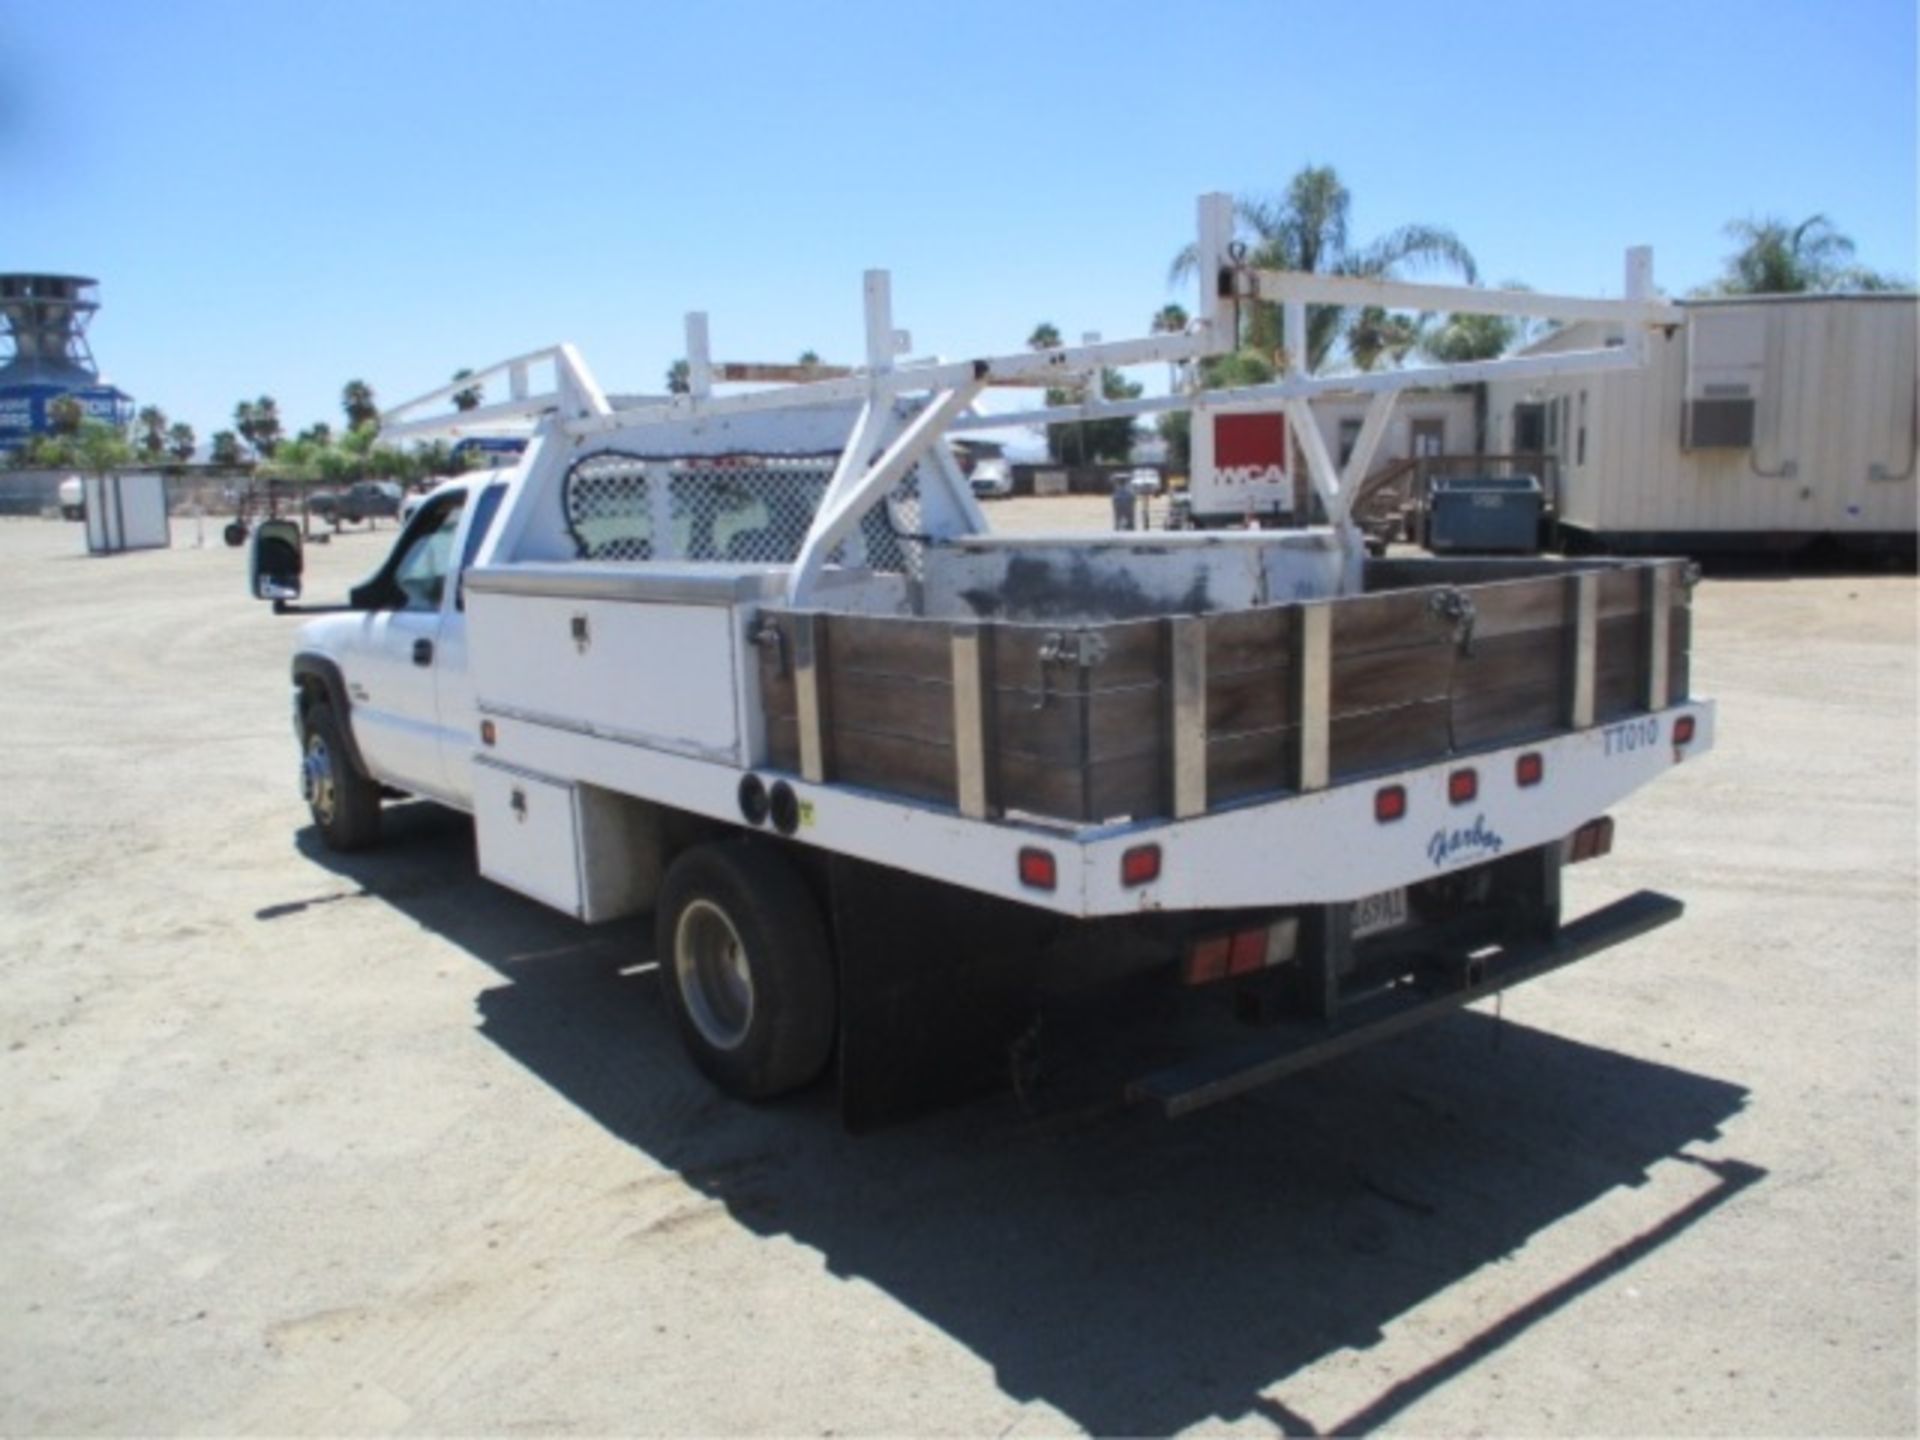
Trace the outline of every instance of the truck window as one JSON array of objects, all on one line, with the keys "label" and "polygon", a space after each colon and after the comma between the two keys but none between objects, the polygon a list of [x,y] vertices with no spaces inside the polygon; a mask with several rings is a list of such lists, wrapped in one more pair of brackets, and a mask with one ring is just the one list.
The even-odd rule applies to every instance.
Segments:
[{"label": "truck window", "polygon": [[409,544],[395,566],[393,581],[404,597],[402,609],[418,611],[431,611],[439,609],[450,567],[453,541],[464,506],[465,494],[447,496],[427,517],[423,528]]}]

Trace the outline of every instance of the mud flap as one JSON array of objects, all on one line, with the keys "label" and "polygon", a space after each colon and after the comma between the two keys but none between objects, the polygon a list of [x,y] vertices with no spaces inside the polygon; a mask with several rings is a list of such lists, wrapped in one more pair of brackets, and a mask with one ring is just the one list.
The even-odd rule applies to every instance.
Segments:
[{"label": "mud flap", "polygon": [[947,1104],[1009,1090],[1016,1083],[1023,1039],[1035,1023],[1038,952],[1057,923],[1047,912],[999,901],[891,869],[836,856],[830,864],[831,913],[839,970],[839,1082],[843,1123],[855,1133],[908,1119]]}]

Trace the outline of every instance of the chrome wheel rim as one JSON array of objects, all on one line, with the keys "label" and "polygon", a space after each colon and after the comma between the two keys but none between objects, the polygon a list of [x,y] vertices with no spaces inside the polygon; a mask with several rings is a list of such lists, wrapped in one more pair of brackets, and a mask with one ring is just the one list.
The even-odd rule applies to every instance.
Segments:
[{"label": "chrome wheel rim", "polygon": [[745,1039],[754,1015],[755,995],[746,949],[729,917],[717,906],[706,900],[694,900],[683,910],[676,925],[673,961],[678,989],[694,1027],[708,1044],[719,1050],[735,1050]]},{"label": "chrome wheel rim", "polygon": [[307,738],[301,776],[302,793],[318,823],[324,826],[332,823],[336,810],[336,791],[330,752],[324,736],[313,732]]}]

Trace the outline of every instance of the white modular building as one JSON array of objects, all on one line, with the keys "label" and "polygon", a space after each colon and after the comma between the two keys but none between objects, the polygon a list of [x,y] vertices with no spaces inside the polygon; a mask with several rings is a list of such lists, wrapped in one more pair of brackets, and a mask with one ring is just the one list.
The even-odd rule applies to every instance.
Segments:
[{"label": "white modular building", "polygon": [[[1916,443],[1920,438],[1915,358],[1920,349],[1920,301],[1909,294],[1776,296],[1687,301],[1685,327],[1649,338],[1646,368],[1555,379],[1497,381],[1489,386],[1487,452],[1549,454],[1557,463],[1557,515],[1566,544],[1626,551],[1792,550],[1827,538],[1849,547],[1913,550],[1916,525]],[[1587,349],[1615,341],[1598,322],[1577,322],[1554,332],[1524,353]]]}]

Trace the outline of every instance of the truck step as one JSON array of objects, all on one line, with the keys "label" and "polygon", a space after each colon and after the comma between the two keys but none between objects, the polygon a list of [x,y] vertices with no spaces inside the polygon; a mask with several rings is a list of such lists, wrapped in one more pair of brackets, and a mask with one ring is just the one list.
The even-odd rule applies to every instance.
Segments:
[{"label": "truck step", "polygon": [[1440,992],[1412,986],[1384,991],[1341,1010],[1332,1021],[1288,1024],[1256,1045],[1201,1056],[1133,1080],[1126,1088],[1129,1101],[1157,1106],[1169,1118],[1181,1116],[1417,1027],[1498,992],[1563,967],[1678,919],[1685,908],[1677,898],[1641,890],[1564,925],[1551,942],[1535,942],[1493,950],[1462,970],[1461,988]]}]

